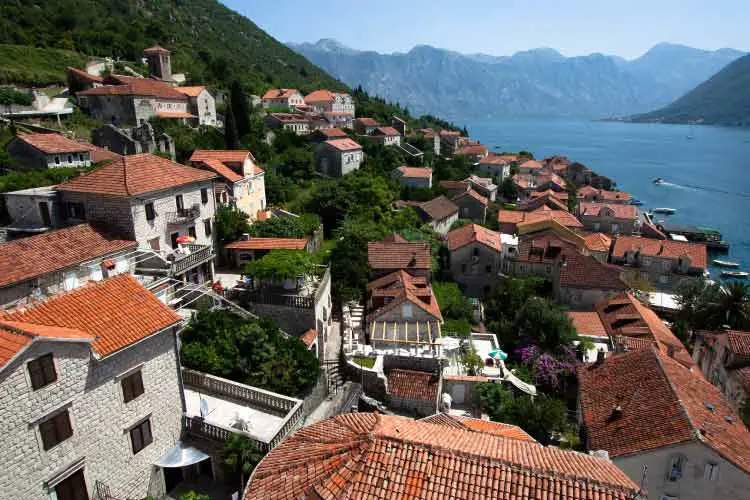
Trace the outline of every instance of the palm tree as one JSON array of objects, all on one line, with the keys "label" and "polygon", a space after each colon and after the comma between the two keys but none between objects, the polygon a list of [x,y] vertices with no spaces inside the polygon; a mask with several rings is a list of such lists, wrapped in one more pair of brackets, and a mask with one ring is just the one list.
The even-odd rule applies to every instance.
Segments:
[{"label": "palm tree", "polygon": [[263,458],[263,454],[259,451],[254,441],[245,436],[233,432],[224,446],[223,453],[224,462],[238,472],[240,476],[240,492],[244,488],[245,482],[245,476],[249,476],[257,464]]},{"label": "palm tree", "polygon": [[722,287],[716,305],[723,322],[733,329],[741,329],[748,325],[748,310],[750,303],[748,295],[748,286],[742,282],[734,281]]}]

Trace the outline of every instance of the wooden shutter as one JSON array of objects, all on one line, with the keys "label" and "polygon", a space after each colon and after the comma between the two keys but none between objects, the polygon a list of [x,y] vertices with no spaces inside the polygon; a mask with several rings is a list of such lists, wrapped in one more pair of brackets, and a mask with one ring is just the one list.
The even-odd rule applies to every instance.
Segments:
[{"label": "wooden shutter", "polygon": [[58,442],[64,441],[65,440],[72,436],[73,432],[70,420],[68,411],[66,410],[58,415],[54,418],[56,427]]},{"label": "wooden shutter", "polygon": [[123,394],[123,399],[125,403],[130,402],[133,398],[132,390],[130,382],[129,377],[125,377],[127,378],[122,379],[121,383]]},{"label": "wooden shutter", "polygon": [[142,425],[142,429],[143,447],[145,447],[153,442],[150,423],[150,419],[145,421]]},{"label": "wooden shutter", "polygon": [[39,428],[43,443],[44,450],[48,450],[57,444],[57,438],[56,427],[54,419],[50,419],[39,424]]},{"label": "wooden shutter", "polygon": [[56,373],[53,359],[51,353],[50,355],[46,355],[39,359],[44,377],[47,384],[54,382],[56,379]]},{"label": "wooden shutter", "polygon": [[32,361],[28,363],[28,369],[32,384],[33,390],[37,390],[45,385],[44,379],[44,375],[38,359]]}]

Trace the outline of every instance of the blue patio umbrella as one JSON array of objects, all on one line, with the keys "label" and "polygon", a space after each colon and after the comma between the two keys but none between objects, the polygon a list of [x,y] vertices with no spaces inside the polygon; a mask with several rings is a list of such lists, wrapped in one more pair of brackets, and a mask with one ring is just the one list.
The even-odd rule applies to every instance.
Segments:
[{"label": "blue patio umbrella", "polygon": [[499,359],[503,361],[505,361],[508,357],[507,353],[501,350],[494,350],[489,352],[489,356],[492,358]]}]

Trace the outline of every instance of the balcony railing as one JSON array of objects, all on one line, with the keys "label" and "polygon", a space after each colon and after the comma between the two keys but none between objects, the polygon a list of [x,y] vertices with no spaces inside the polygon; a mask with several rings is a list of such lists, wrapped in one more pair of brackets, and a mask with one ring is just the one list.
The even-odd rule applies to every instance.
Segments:
[{"label": "balcony railing", "polygon": [[179,209],[175,212],[166,212],[166,220],[168,225],[182,225],[191,223],[200,217],[200,207],[197,203],[188,208]]},{"label": "balcony railing", "polygon": [[190,253],[188,255],[172,254],[175,255],[175,259],[172,264],[172,274],[177,275],[181,274],[190,269],[205,262],[211,261],[214,257],[213,247],[209,245],[185,244],[184,247],[188,249]]}]

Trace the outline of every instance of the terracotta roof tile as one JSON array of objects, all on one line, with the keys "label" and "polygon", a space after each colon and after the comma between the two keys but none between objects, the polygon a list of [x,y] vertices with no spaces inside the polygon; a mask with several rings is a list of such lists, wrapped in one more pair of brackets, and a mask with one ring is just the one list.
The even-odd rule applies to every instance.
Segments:
[{"label": "terracotta roof tile", "polygon": [[461,199],[461,198],[468,197],[472,198],[486,207],[490,203],[487,197],[483,196],[473,189],[469,189],[468,191],[464,192],[453,197],[451,200],[455,202]]},{"label": "terracotta roof tile", "polygon": [[460,148],[456,150],[455,155],[485,155],[489,152],[486,146],[479,144],[470,144],[472,145],[467,145]]},{"label": "terracotta roof tile", "polygon": [[171,52],[170,51],[160,46],[156,45],[143,50],[144,53],[165,53],[169,54]]},{"label": "terracotta roof tile", "polygon": [[624,219],[636,219],[638,216],[638,211],[636,206],[625,204],[602,203],[590,202],[579,202],[579,212],[581,216],[600,217],[603,210],[608,210],[612,212],[615,218]]},{"label": "terracotta roof tile", "polygon": [[91,161],[94,163],[98,163],[103,161],[112,160],[118,160],[123,156],[119,154],[101,147],[86,144],[86,146],[90,146],[90,151]]},{"label": "terracotta roof tile", "polygon": [[353,413],[332,418],[298,430],[267,455],[257,467],[244,492],[245,500],[338,499],[359,499],[390,500],[394,498],[432,499],[439,498],[461,498],[465,500],[554,498],[562,500],[586,499],[609,500],[634,499],[639,492],[636,484],[610,462],[584,454],[540,446],[536,443],[399,417],[361,413]]},{"label": "terracotta roof tile", "polygon": [[217,174],[221,177],[232,183],[242,181],[243,177],[235,172],[230,168],[220,161],[216,160],[205,160],[199,163],[204,165],[211,171]]},{"label": "terracotta roof tile", "polygon": [[[603,302],[599,303],[595,307],[613,343],[618,336],[642,338],[654,343],[663,354],[674,350],[674,358],[687,367],[695,366],[693,359],[680,341],[656,314],[654,311],[644,305],[629,293],[621,293]],[[629,348],[637,348],[649,346],[649,342],[639,344],[631,344]]]},{"label": "terracotta roof tile", "polygon": [[0,369],[4,368],[8,362],[14,358],[19,353],[27,347],[32,342],[33,337],[25,335],[20,335],[16,332],[5,329],[0,326]]},{"label": "terracotta roof tile", "polygon": [[607,337],[607,332],[599,316],[596,312],[591,312],[569,311],[567,314],[577,331],[578,335],[582,336],[597,337]]},{"label": "terracotta roof tile", "polygon": [[[591,365],[578,370],[582,410],[590,449],[605,449],[614,457],[692,441],[702,442],[745,472],[750,471],[750,433],[719,389],[708,382],[698,370],[687,368],[655,348],[615,355],[607,359],[600,365]],[[621,409],[620,415],[614,415],[613,410],[618,405]]]},{"label": "terracotta roof tile", "polygon": [[601,290],[613,290],[624,291],[630,288],[621,277],[621,270],[619,267],[601,262],[593,257],[580,254],[576,252],[571,252],[566,254],[566,258],[561,267],[559,280],[560,286],[564,287],[587,288]]},{"label": "terracotta roof tile", "polygon": [[455,416],[454,418],[471,430],[508,438],[517,439],[530,442],[536,442],[536,440],[518,426],[486,420],[460,416]]},{"label": "terracotta roof tile", "polygon": [[370,268],[374,270],[391,270],[402,269],[407,270],[411,269],[430,270],[432,266],[431,250],[429,243],[417,242],[409,242],[405,243],[395,242],[368,242],[368,263]]},{"label": "terracotta roof tile", "polygon": [[298,238],[263,238],[253,237],[248,240],[239,240],[225,245],[225,249],[234,250],[273,250],[277,249],[296,250],[304,250],[309,240]]},{"label": "terracotta roof tile", "polygon": [[726,332],[728,344],[733,353],[742,356],[750,356],[750,332],[743,331],[730,330]]},{"label": "terracotta roof tile", "polygon": [[266,92],[261,98],[267,100],[278,99],[287,99],[300,92],[296,89],[284,89],[280,88],[278,89],[271,89]]},{"label": "terracotta roof tile", "polygon": [[639,236],[618,236],[612,249],[612,256],[624,258],[627,251],[638,251],[642,255],[672,259],[676,260],[685,257],[690,258],[690,268],[706,269],[708,265],[708,258],[706,246],[700,243],[685,242],[666,239],[666,240],[648,238],[644,238]]},{"label": "terracotta roof tile", "polygon": [[197,182],[208,181],[216,177],[214,173],[182,165],[152,154],[136,154],[122,157],[89,173],[72,179],[57,186],[56,190],[63,191],[83,192],[110,195],[120,197],[129,197],[159,191]]},{"label": "terracotta roof tile", "polygon": [[458,207],[450,200],[446,197],[441,195],[429,201],[420,204],[419,208],[432,220],[438,221],[458,213]]},{"label": "terracotta roof tile", "polygon": [[401,166],[396,169],[401,173],[403,177],[412,178],[421,178],[430,179],[432,176],[432,169],[425,167],[417,167]]},{"label": "terracotta roof tile", "polygon": [[544,168],[544,164],[539,161],[530,159],[524,162],[520,163],[519,168],[522,169],[537,171]]},{"label": "terracotta roof tile", "polygon": [[335,100],[336,93],[330,91],[328,90],[323,89],[319,90],[316,90],[306,95],[304,99],[306,103],[329,102]]},{"label": "terracotta roof tile", "polygon": [[381,124],[374,119],[369,117],[363,117],[355,119],[355,122],[364,126],[369,127],[377,127]]},{"label": "terracotta roof tile", "polygon": [[[83,96],[100,96],[113,95],[136,96],[146,96],[174,100],[183,101],[187,100],[187,96],[181,93],[167,83],[161,81],[145,78],[141,78],[119,75],[115,75],[104,81],[105,85],[80,92],[76,95]],[[113,85],[107,84],[113,81]]]},{"label": "terracotta roof tile", "polygon": [[192,114],[188,112],[176,111],[157,111],[156,116],[160,118],[172,119],[183,118],[190,119],[197,118],[197,116]]},{"label": "terracotta roof tile", "polygon": [[349,136],[344,131],[339,128],[324,128],[316,130],[318,131],[316,132],[330,139],[341,138],[345,138]]},{"label": "terracotta roof tile", "polygon": [[372,135],[394,136],[399,136],[400,134],[395,128],[388,126],[383,126],[376,128]]},{"label": "terracotta roof tile", "polygon": [[362,146],[353,140],[348,138],[344,138],[342,139],[338,139],[328,140],[324,143],[340,151],[349,151],[362,149]]},{"label": "terracotta roof tile", "polygon": [[612,244],[612,238],[602,233],[597,232],[588,234],[583,236],[585,240],[587,248],[592,251],[599,252],[609,252]]},{"label": "terracotta roof tile", "polygon": [[226,163],[243,163],[248,157],[252,160],[256,160],[249,150],[194,150],[188,162],[199,162],[207,160],[217,160]]},{"label": "terracotta roof tile", "polygon": [[96,339],[91,346],[98,355],[104,357],[162,330],[181,322],[182,318],[163,303],[128,274],[121,274],[100,282],[95,282],[66,293],[60,294],[34,306],[0,317],[0,321],[26,323],[40,327],[53,327],[76,330]]},{"label": "terracotta roof tile", "polygon": [[438,378],[432,373],[419,371],[399,369],[394,369],[389,372],[387,377],[389,394],[401,398],[437,402],[437,398],[439,382]]},{"label": "terracotta roof tile", "polygon": [[59,154],[91,151],[92,147],[88,144],[78,142],[56,133],[19,133],[17,136],[18,139],[30,145],[41,152],[48,154]]},{"label": "terracotta roof tile", "polygon": [[87,224],[81,224],[71,227],[54,230],[25,238],[19,239],[0,245],[0,287],[7,286],[50,273],[55,272],[110,254],[136,248],[137,242],[123,239],[110,235]]},{"label": "terracotta roof tile", "polygon": [[90,74],[83,70],[71,67],[66,68],[66,70],[71,73],[83,79],[93,82],[99,83],[103,82],[103,78],[100,76]]},{"label": "terracotta roof tile", "polygon": [[184,87],[172,87],[177,91],[189,97],[198,97],[202,91],[206,90],[206,86],[188,86]]},{"label": "terracotta roof tile", "polygon": [[546,220],[553,220],[566,227],[573,228],[583,228],[583,224],[572,214],[564,210],[551,210],[541,208],[531,212],[504,210],[498,210],[498,220],[500,224],[512,224],[517,226],[524,223],[534,223]]},{"label": "terracotta roof tile", "polygon": [[447,234],[448,248],[450,251],[454,251],[473,242],[478,242],[499,253],[502,249],[500,238],[500,233],[491,230],[476,224],[468,224],[464,226],[451,231]]},{"label": "terracotta roof tile", "polygon": [[379,278],[369,283],[367,288],[370,299],[387,297],[391,300],[386,303],[371,301],[371,310],[367,312],[369,322],[376,320],[382,314],[394,309],[401,304],[408,301],[420,308],[438,320],[442,321],[442,315],[436,298],[430,285],[424,277],[415,277],[402,270],[400,270]]},{"label": "terracotta roof tile", "polygon": [[504,165],[509,164],[517,160],[517,157],[513,155],[498,155],[490,152],[490,154],[478,162],[482,165]]}]

